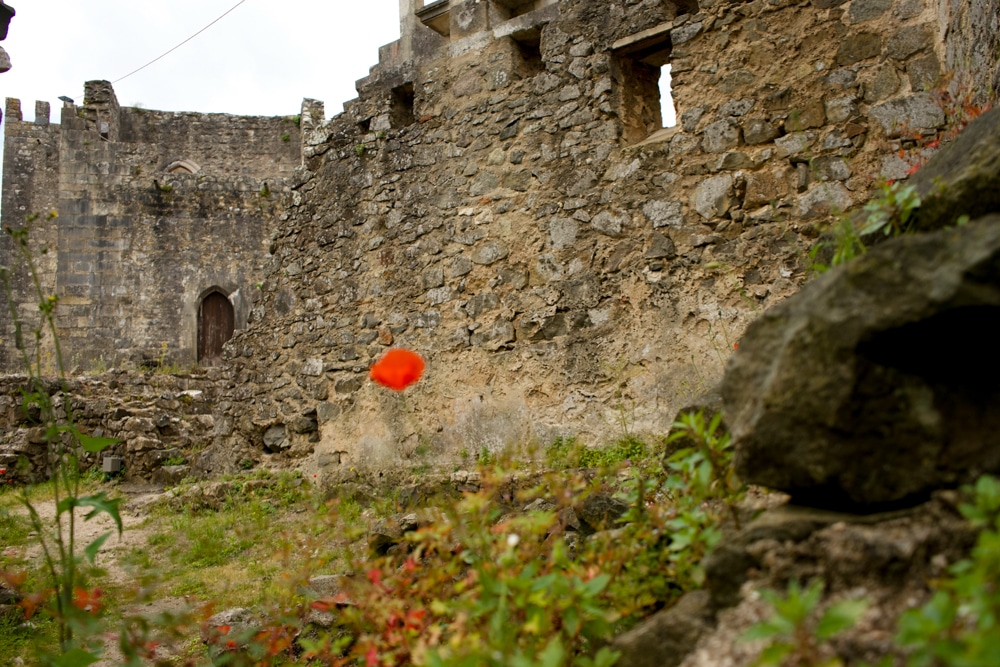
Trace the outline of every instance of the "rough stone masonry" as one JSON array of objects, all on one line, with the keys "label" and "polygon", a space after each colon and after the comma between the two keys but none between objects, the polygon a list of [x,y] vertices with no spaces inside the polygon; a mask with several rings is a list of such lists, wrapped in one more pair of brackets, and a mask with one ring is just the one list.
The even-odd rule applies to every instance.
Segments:
[{"label": "rough stone masonry", "polygon": [[[678,404],[714,385],[748,321],[797,290],[810,268],[806,253],[832,216],[868,198],[878,178],[904,178],[947,136],[963,109],[994,103],[1000,79],[1000,2],[929,0],[701,0],[469,0],[401,1],[401,39],[380,49],[380,59],[343,113],[326,121],[321,102],[305,100],[294,144],[302,161],[291,174],[279,160],[269,184],[277,203],[269,237],[243,281],[259,281],[259,289],[226,349],[212,445],[197,462],[201,473],[228,471],[242,461],[269,458],[296,463],[333,479],[359,466],[387,470],[411,463],[453,462],[513,445],[572,434],[593,445],[633,432],[664,432]],[[403,399],[368,383],[366,368],[393,344],[414,348],[427,358],[428,374]],[[670,65],[678,125],[664,129],[658,79]],[[194,184],[174,189],[171,200],[199,221]],[[167,316],[195,321],[198,294]],[[80,134],[81,144],[100,135],[99,119]],[[120,310],[145,323],[135,304]],[[22,175],[38,161],[25,156]],[[225,173],[229,153],[213,171]]]}]

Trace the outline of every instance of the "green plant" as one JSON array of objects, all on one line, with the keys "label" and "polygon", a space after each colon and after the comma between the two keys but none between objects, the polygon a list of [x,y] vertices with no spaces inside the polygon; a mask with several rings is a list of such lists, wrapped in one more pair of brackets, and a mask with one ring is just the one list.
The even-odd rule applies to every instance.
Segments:
[{"label": "green plant", "polygon": [[707,499],[720,499],[724,501],[737,527],[741,524],[736,509],[736,503],[746,487],[737,479],[732,463],[732,446],[730,434],[721,425],[722,414],[717,412],[707,423],[703,411],[682,414],[667,439],[668,444],[679,444],[683,447],[674,452],[667,460],[667,466],[679,474],[679,486],[693,491],[700,497]]},{"label": "green plant", "polygon": [[879,183],[880,196],[874,198],[865,205],[863,210],[866,215],[865,223],[859,233],[863,236],[880,232],[887,236],[898,236],[911,230],[910,226],[912,214],[922,203],[914,185],[890,181]]},{"label": "green plant", "polygon": [[271,194],[271,191],[267,183],[265,182],[262,187],[259,193],[260,197],[265,198],[270,198]]},{"label": "green plant", "polygon": [[[65,382],[66,374],[55,321],[58,296],[45,294],[29,243],[29,230],[39,216],[30,216],[23,228],[4,228],[14,246],[15,256],[23,266],[38,301],[40,316],[36,323],[28,326],[33,344],[20,346],[23,366],[27,375],[26,387],[22,389],[22,407],[26,412],[37,410],[39,423],[43,426],[47,466],[51,473],[52,502],[56,505],[53,520],[44,520],[25,486],[20,491],[20,500],[26,510],[44,561],[45,590],[27,595],[22,602],[25,615],[30,618],[40,608],[47,608],[57,627],[59,650],[57,655],[42,656],[42,662],[61,665],[88,664],[96,660],[92,640],[99,625],[100,589],[87,590],[83,565],[86,560],[92,565],[111,532],[106,532],[81,549],[77,541],[78,509],[89,509],[82,519],[89,520],[101,514],[112,517],[120,536],[123,529],[118,500],[108,498],[105,492],[82,495],[80,460],[86,454],[96,455],[118,440],[84,435],[75,424],[72,399]],[[0,276],[8,302],[11,320],[19,332],[23,329],[12,291],[12,283],[17,267],[1,267]],[[42,378],[43,362],[42,351],[46,336],[53,349],[59,380],[52,390]],[[3,576],[16,588],[25,584],[26,574],[5,572]],[[45,220],[52,221],[58,216],[52,211]],[[26,469],[27,460],[18,465]]]},{"label": "green plant", "polygon": [[485,467],[495,465],[497,462],[497,455],[484,445],[477,456],[477,463],[481,466]]},{"label": "green plant", "polygon": [[[878,185],[879,195],[871,199],[862,209],[863,218],[860,231],[856,226],[852,216],[848,214],[841,215],[831,228],[833,240],[818,242],[809,252],[809,257],[812,262],[812,270],[816,273],[823,273],[831,268],[845,263],[865,253],[867,249],[861,237],[881,232],[885,235],[898,236],[912,231],[911,227],[913,212],[921,206],[921,200],[915,186],[892,181],[883,181]],[[818,261],[818,257],[832,247],[829,264]]]},{"label": "green plant", "polygon": [[358,157],[364,156],[367,151],[367,145],[363,143],[358,143],[360,144],[355,145],[355,152]]},{"label": "green plant", "polygon": [[108,369],[107,363],[102,355],[96,359],[92,361],[91,366],[90,372],[93,374],[100,374],[105,373]]},{"label": "green plant", "polygon": [[588,448],[573,437],[560,437],[555,438],[545,449],[544,453],[547,465],[554,468],[609,468],[626,461],[644,458],[648,453],[648,447],[644,441],[634,436],[625,436],[608,446],[596,448]]},{"label": "green plant", "polygon": [[907,663],[911,667],[924,667],[934,665],[953,665],[959,667],[984,667],[995,665],[1000,651],[1000,539],[1000,479],[983,475],[973,487],[966,487],[965,491],[973,496],[973,502],[960,505],[961,513],[976,526],[982,528],[970,557],[951,566],[950,577],[938,583],[938,589],[923,607],[906,611],[900,619],[897,642],[911,651]]},{"label": "green plant", "polygon": [[286,132],[281,135],[281,140],[286,143],[290,142],[291,137],[289,133]]},{"label": "green plant", "polygon": [[753,664],[757,666],[776,667],[782,665],[797,667],[827,666],[831,667],[843,665],[839,659],[824,652],[824,645],[833,637],[853,627],[868,607],[868,601],[863,599],[848,599],[830,605],[817,617],[817,609],[822,597],[824,587],[823,582],[817,579],[812,581],[804,590],[796,580],[792,580],[785,595],[766,589],[761,591],[761,596],[774,608],[774,614],[766,620],[752,626],[742,637],[742,641],[767,640],[766,646]]},{"label": "green plant", "polygon": [[167,193],[168,194],[172,192],[174,188],[171,184],[167,183],[157,183],[156,184],[159,191],[163,193]]},{"label": "green plant", "polygon": [[[811,268],[816,273],[823,273],[831,268],[845,263],[866,252],[866,248],[850,216],[843,215],[832,226],[833,241],[822,241],[814,245],[809,253],[809,257],[812,262]],[[828,265],[817,261],[817,257],[825,250],[832,247],[832,254]]]}]

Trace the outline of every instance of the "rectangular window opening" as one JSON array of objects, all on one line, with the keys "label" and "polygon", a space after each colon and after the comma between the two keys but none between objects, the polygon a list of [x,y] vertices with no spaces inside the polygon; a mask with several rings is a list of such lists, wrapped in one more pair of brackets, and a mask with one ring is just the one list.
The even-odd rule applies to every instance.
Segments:
[{"label": "rectangular window opening", "polygon": [[516,72],[522,78],[531,78],[544,71],[544,64],[541,53],[540,46],[540,36],[536,35],[522,39],[515,39],[517,63]]},{"label": "rectangular window opening", "polygon": [[616,79],[620,90],[619,101],[620,106],[619,113],[623,126],[622,130],[625,143],[632,144],[641,142],[665,128],[673,127],[676,123],[676,111],[672,96],[670,62],[671,45],[669,39],[671,24],[667,23],[618,41],[613,47]]},{"label": "rectangular window opening", "polygon": [[411,125],[415,122],[414,107],[415,99],[413,83],[411,82],[392,89],[391,94],[390,123],[392,128],[401,128]]}]

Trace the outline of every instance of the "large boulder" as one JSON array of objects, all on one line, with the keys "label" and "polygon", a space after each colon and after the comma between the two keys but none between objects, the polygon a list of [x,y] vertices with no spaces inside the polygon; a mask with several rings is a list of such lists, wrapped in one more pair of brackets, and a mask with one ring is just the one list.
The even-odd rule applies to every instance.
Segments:
[{"label": "large boulder", "polygon": [[974,218],[1000,211],[1000,107],[984,114],[969,124],[954,141],[948,144],[926,165],[918,170],[910,180],[921,197],[922,204],[915,214],[915,227],[922,230],[933,230],[953,225],[962,214]]},{"label": "large boulder", "polygon": [[994,444],[1000,425],[1000,354],[996,340],[1000,324],[1000,215],[989,215],[962,227],[894,239],[807,284],[798,294],[763,314],[748,330],[728,366],[722,388],[725,419],[735,439],[737,472],[745,481],[788,492],[798,503],[821,507],[857,508],[909,504],[925,499],[931,490],[970,481],[983,472],[1000,472],[1000,448]]}]

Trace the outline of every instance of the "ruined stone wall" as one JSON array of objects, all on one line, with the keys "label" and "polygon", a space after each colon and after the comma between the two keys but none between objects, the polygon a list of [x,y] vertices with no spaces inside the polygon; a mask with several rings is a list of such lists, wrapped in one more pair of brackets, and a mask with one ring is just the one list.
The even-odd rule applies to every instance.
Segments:
[{"label": "ruined stone wall", "polygon": [[[169,361],[192,362],[199,301],[213,287],[229,296],[242,328],[230,343],[216,418],[217,439],[199,463],[202,472],[225,471],[253,458],[295,461],[331,477],[357,466],[384,467],[458,460],[567,434],[596,445],[629,433],[663,433],[678,406],[713,386],[747,322],[797,289],[809,273],[808,251],[835,215],[868,199],[878,179],[906,179],[973,109],[997,101],[998,0],[677,0],[443,0],[401,0],[401,39],[380,49],[380,61],[341,115],[325,121],[321,102],[305,101],[300,121],[120,109],[108,83],[90,82],[84,106],[65,108],[59,129],[23,122],[8,102],[7,152],[16,169],[5,169],[4,216],[49,208],[55,183],[59,219],[37,231],[61,298],[60,315],[71,362],[156,359],[166,341]],[[413,347],[429,361],[426,378],[403,398],[368,383],[367,367],[394,344]],[[656,79],[671,65],[679,124],[664,129]]]},{"label": "ruined stone wall", "polygon": [[[300,458],[302,464],[332,476],[353,466],[388,467],[431,460],[450,461],[511,445],[573,434],[594,445],[633,432],[663,433],[676,407],[712,386],[747,322],[797,289],[809,272],[808,250],[833,215],[867,199],[878,178],[904,178],[930,154],[949,121],[934,90],[949,64],[948,21],[933,0],[776,1],[679,3],[572,0],[535,4],[513,17],[508,3],[450,2],[450,34],[438,34],[404,14],[401,43],[390,45],[343,114],[323,124],[315,103],[303,124],[305,169],[297,177],[276,235],[275,254],[249,327],[228,346],[232,389],[221,405],[219,441],[205,456],[220,471],[246,455]],[[392,344],[415,348],[428,360],[428,375],[402,399],[367,381],[368,365]],[[655,67],[672,64],[679,126],[660,130]],[[990,73],[968,71],[979,87]]]},{"label": "ruined stone wall", "polygon": [[[296,118],[239,117],[220,114],[169,113],[119,107],[109,83],[88,82],[83,106],[66,105],[59,126],[22,122],[20,114],[9,113],[20,104],[8,99],[3,217],[5,226],[19,226],[27,213],[58,210],[57,220],[36,222],[31,236],[51,249],[45,257],[46,292],[60,295],[59,324],[66,364],[83,368],[155,362],[190,365],[196,362],[199,306],[207,292],[218,290],[233,303],[236,327],[245,326],[266,258],[278,200],[300,158],[301,142]],[[5,336],[5,370],[18,370],[17,360]],[[29,313],[35,309],[35,296],[19,296],[20,308]],[[1,249],[9,257],[10,244]],[[5,330],[12,327],[4,315]]]},{"label": "ruined stone wall", "polygon": [[[72,377],[65,384],[76,425],[82,433],[120,440],[99,455],[82,454],[81,467],[101,469],[102,456],[113,455],[123,458],[123,477],[132,480],[151,480],[171,485],[190,475],[189,455],[211,443],[214,431],[213,409],[216,401],[218,369],[209,369],[198,374],[174,375],[113,371],[94,376]],[[50,475],[44,425],[40,425],[37,407],[24,410],[22,391],[47,391],[60,417],[65,414],[61,382],[47,381],[39,387],[31,387],[24,376],[0,375],[0,422],[4,427],[0,436],[0,467],[9,471],[9,476],[24,482],[44,480]]]}]

